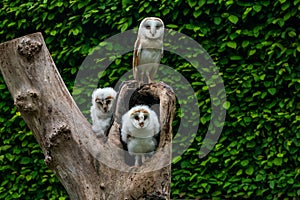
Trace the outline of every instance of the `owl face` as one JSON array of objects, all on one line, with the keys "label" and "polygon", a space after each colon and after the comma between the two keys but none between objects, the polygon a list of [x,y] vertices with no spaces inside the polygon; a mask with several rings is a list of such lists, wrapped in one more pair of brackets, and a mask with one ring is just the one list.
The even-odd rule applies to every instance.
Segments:
[{"label": "owl face", "polygon": [[93,92],[93,102],[92,102],[94,106],[104,113],[106,113],[110,112],[114,103],[116,96],[116,92],[111,88],[102,88],[104,89],[99,88]]},{"label": "owl face", "polygon": [[149,118],[149,114],[150,114],[148,110],[143,108],[138,108],[140,109],[133,110],[130,115],[131,121],[135,128],[136,127],[138,129],[142,129],[148,127],[148,126],[150,122]]},{"label": "owl face", "polygon": [[105,113],[111,110],[113,99],[110,95],[109,97],[108,97],[104,99],[102,99],[96,98],[95,101],[98,108],[100,110]]},{"label": "owl face", "polygon": [[162,20],[158,18],[154,17],[147,17],[149,18],[145,18],[141,23],[139,29],[139,35],[148,39],[155,39],[162,38],[164,34],[164,24]]}]

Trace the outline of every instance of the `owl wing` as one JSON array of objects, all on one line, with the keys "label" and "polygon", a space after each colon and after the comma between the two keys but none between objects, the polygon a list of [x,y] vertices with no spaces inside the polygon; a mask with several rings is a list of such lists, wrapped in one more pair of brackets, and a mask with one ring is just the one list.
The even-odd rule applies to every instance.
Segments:
[{"label": "owl wing", "polygon": [[134,45],[133,60],[133,70],[135,75],[136,70],[136,66],[137,67],[139,63],[139,59],[142,48],[141,42],[139,38],[139,36]]},{"label": "owl wing", "polygon": [[121,137],[123,142],[127,144],[127,133],[126,132],[122,130],[121,133]]},{"label": "owl wing", "polygon": [[129,120],[130,120],[128,115],[127,113],[122,116],[122,121],[121,136],[122,141],[127,144],[128,142],[128,140],[131,136],[131,134],[129,130],[131,128],[127,127],[131,125],[128,124],[130,124]]}]

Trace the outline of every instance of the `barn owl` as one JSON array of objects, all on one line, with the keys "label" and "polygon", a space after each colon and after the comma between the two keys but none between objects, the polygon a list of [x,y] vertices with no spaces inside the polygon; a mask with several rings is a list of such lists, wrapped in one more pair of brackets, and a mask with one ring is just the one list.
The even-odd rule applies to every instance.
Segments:
[{"label": "barn owl", "polygon": [[99,88],[93,91],[92,98],[92,105],[90,111],[93,125],[92,126],[93,131],[94,131],[97,136],[105,135],[108,130],[108,129],[111,124],[111,119],[112,119],[114,103],[116,98],[116,91],[112,88],[108,87],[106,88]]},{"label": "barn owl", "polygon": [[154,80],[154,77],[158,69],[160,62],[163,55],[163,43],[164,29],[164,25],[163,21],[159,18],[153,17],[148,17],[143,19],[139,27],[137,39],[134,45],[133,60],[133,73],[135,80],[142,84],[147,78],[147,82],[150,83]]},{"label": "barn owl", "polygon": [[135,166],[139,166],[139,159],[143,163],[145,159],[145,154],[150,153],[154,151],[157,144],[157,142],[154,136],[157,136],[160,130],[160,125],[156,113],[147,106],[143,105],[139,105],[132,108],[126,113],[122,116],[122,120],[121,139],[127,146],[129,154],[135,156]]}]

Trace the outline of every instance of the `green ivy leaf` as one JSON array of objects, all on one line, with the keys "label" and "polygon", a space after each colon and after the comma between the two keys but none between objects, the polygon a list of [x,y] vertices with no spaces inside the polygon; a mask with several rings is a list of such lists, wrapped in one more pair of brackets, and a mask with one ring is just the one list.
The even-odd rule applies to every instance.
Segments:
[{"label": "green ivy leaf", "polygon": [[247,166],[249,164],[249,160],[243,160],[241,163],[242,166]]},{"label": "green ivy leaf", "polygon": [[231,102],[227,101],[223,103],[223,109],[224,107],[227,111],[230,107],[230,103]]},{"label": "green ivy leaf", "polygon": [[275,89],[277,88],[268,88],[268,92],[272,95],[274,96],[275,95],[277,90]]},{"label": "green ivy leaf", "polygon": [[20,164],[24,164],[25,165],[30,163],[31,162],[31,158],[27,157],[22,157],[21,162],[20,160]]},{"label": "green ivy leaf", "polygon": [[243,170],[241,169],[237,171],[236,175],[239,176],[243,173]]},{"label": "green ivy leaf", "polygon": [[249,166],[246,170],[245,173],[248,175],[252,175],[254,171],[254,170],[253,166]]},{"label": "green ivy leaf", "polygon": [[238,17],[234,15],[230,15],[228,18],[231,23],[236,24],[237,24],[237,23],[239,19]]},{"label": "green ivy leaf", "polygon": [[171,29],[175,29],[178,28],[178,25],[174,24],[167,24],[166,27]]},{"label": "green ivy leaf", "polygon": [[227,46],[231,48],[236,49],[237,45],[236,42],[232,41],[228,41],[230,42],[227,42]]},{"label": "green ivy leaf", "polygon": [[183,158],[180,156],[178,156],[172,159],[172,163],[175,164],[181,160]]},{"label": "green ivy leaf", "polygon": [[193,0],[188,0],[188,3],[192,9],[197,3],[197,1]]},{"label": "green ivy leaf", "polygon": [[262,6],[260,5],[254,5],[253,8],[256,12],[260,12],[262,8]]},{"label": "green ivy leaf", "polygon": [[220,24],[222,20],[220,17],[216,17],[214,18],[214,22],[216,25],[220,25]]},{"label": "green ivy leaf", "polygon": [[197,18],[202,14],[202,10],[196,10],[198,11],[194,11],[193,14],[194,17]]},{"label": "green ivy leaf", "polygon": [[247,40],[246,40],[242,42],[242,47],[245,48],[251,43]]},{"label": "green ivy leaf", "polygon": [[278,166],[281,166],[282,164],[282,159],[283,161],[282,157],[278,157],[274,159],[273,163]]}]

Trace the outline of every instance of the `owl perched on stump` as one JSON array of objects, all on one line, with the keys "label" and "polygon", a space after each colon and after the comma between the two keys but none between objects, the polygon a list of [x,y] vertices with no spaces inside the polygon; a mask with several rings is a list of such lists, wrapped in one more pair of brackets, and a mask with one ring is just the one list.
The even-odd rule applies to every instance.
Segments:
[{"label": "owl perched on stump", "polygon": [[106,135],[109,127],[110,127],[112,120],[113,113],[113,109],[115,102],[117,93],[116,92],[113,88],[108,87],[106,88],[99,88],[95,90],[94,91],[92,95],[92,105],[90,110],[92,122],[92,128],[95,134],[98,136]]},{"label": "owl perched on stump", "polygon": [[135,156],[135,166],[139,166],[140,161],[143,163],[145,159],[145,155],[148,153],[153,153],[156,147],[157,143],[155,136],[159,135],[160,127],[158,118],[155,112],[145,105],[139,105],[130,109],[128,112],[123,115],[122,120],[121,139],[127,146],[129,154]]},{"label": "owl perched on stump", "polygon": [[155,74],[156,74],[160,63],[160,61],[163,55],[163,43],[164,29],[164,25],[163,21],[159,18],[155,17],[148,17],[143,19],[139,27],[137,39],[134,46],[133,61],[133,74],[136,81],[140,83],[144,82],[149,83],[153,82]]}]

